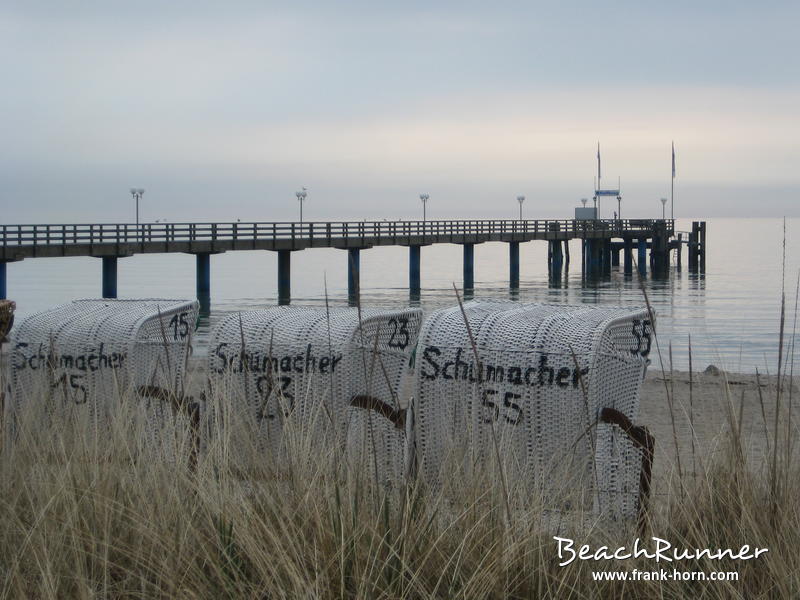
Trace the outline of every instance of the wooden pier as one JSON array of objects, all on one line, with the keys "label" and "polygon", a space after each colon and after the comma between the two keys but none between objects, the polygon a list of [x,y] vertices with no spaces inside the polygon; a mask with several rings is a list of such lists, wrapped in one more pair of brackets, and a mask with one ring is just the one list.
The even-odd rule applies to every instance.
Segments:
[{"label": "wooden pier", "polygon": [[634,248],[638,253],[638,269],[644,274],[647,270],[647,250],[650,250],[650,269],[654,274],[666,272],[670,264],[670,251],[675,250],[679,266],[682,246],[688,245],[689,270],[705,270],[705,222],[694,222],[692,232],[675,232],[673,220],[463,220],[433,221],[193,223],[0,225],[0,299],[7,298],[7,262],[40,257],[90,256],[102,259],[102,297],[114,298],[117,294],[117,260],[143,253],[187,253],[196,255],[197,295],[206,309],[210,306],[210,255],[235,250],[268,250],[278,253],[278,295],[280,303],[290,303],[291,252],[322,247],[347,250],[349,296],[353,302],[358,294],[361,251],[376,246],[409,246],[409,289],[412,297],[420,294],[421,248],[430,244],[450,243],[463,245],[463,287],[470,291],[474,284],[474,245],[486,242],[504,242],[509,244],[509,286],[513,289],[519,288],[519,243],[539,240],[548,241],[548,266],[551,279],[558,282],[570,261],[568,240],[582,239],[581,271],[588,276],[609,275],[612,266],[620,264],[618,252],[623,251],[623,272],[632,275]]}]

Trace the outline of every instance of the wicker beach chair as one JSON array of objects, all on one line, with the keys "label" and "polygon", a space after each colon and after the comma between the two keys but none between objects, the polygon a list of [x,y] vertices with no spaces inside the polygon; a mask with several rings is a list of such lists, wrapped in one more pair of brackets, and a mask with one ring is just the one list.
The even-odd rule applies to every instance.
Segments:
[{"label": "wicker beach chair", "polygon": [[12,328],[14,321],[14,312],[16,308],[15,302],[8,300],[0,300],[0,343],[7,341],[7,336]]},{"label": "wicker beach chair", "polygon": [[46,401],[52,403],[53,414],[69,409],[80,413],[97,433],[105,430],[122,398],[132,398],[139,404],[153,405],[149,414],[147,432],[154,440],[159,437],[160,418],[175,412],[184,393],[184,380],[192,335],[197,321],[198,305],[197,301],[158,299],[131,300],[84,299],[67,303],[27,317],[12,332],[9,362],[8,399],[5,403],[5,423],[14,431],[16,414],[27,404]]},{"label": "wicker beach chair", "polygon": [[392,310],[341,308],[328,310],[299,307],[277,307],[231,315],[220,322],[210,336],[207,368],[209,383],[207,395],[212,419],[219,423],[226,419],[213,416],[213,398],[231,398],[236,413],[254,430],[258,454],[270,456],[277,464],[286,448],[284,436],[290,421],[290,431],[301,432],[326,452],[346,445],[353,464],[360,464],[366,473],[377,473],[382,482],[391,481],[403,474],[405,442],[403,411],[399,403],[398,392],[421,322],[420,309]]},{"label": "wicker beach chair", "polygon": [[652,457],[652,438],[646,429],[633,425],[638,412],[639,394],[648,361],[653,324],[647,309],[507,303],[509,302],[475,302],[436,311],[427,318],[419,334],[413,394],[414,452],[419,477],[436,487],[456,469],[499,473],[498,465],[502,465],[509,489],[519,491],[518,498],[540,497],[545,508],[556,512],[570,510],[618,519],[639,515],[649,488],[649,470]]}]

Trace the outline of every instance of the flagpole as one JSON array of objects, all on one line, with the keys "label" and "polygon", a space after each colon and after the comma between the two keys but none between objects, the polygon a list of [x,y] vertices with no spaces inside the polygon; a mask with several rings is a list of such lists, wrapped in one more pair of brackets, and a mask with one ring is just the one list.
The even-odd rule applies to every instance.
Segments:
[{"label": "flagpole", "polygon": [[671,179],[671,218],[674,222],[674,175]]},{"label": "flagpole", "polygon": [[673,220],[673,228],[674,226],[674,190],[675,168],[675,159],[674,140],[672,143],[672,158],[671,181],[671,220]]},{"label": "flagpole", "polygon": [[601,169],[600,148],[598,140],[597,149],[597,157],[598,167],[597,184],[595,194],[597,198],[596,204],[597,208],[596,220],[600,218],[600,211],[599,207],[600,201],[600,196],[599,191],[601,188]]}]

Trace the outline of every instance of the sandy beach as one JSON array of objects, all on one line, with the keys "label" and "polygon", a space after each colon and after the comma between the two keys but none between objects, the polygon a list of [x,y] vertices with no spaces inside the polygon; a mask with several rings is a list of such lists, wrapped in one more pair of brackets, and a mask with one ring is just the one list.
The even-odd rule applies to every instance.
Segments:
[{"label": "sandy beach", "polygon": [[[681,471],[686,474],[701,470],[702,465],[709,465],[722,450],[732,426],[740,429],[746,456],[751,466],[758,468],[766,457],[774,435],[777,392],[777,376],[757,376],[753,374],[726,373],[712,374],[702,372],[693,374],[691,380],[688,372],[662,373],[660,369],[650,368],[643,388],[638,423],[647,426],[655,437],[654,475],[656,487],[667,476],[678,469],[679,458]],[[797,432],[800,413],[797,376],[790,387],[787,376],[782,387],[779,426],[779,436],[785,436],[790,417],[793,432]]]}]

